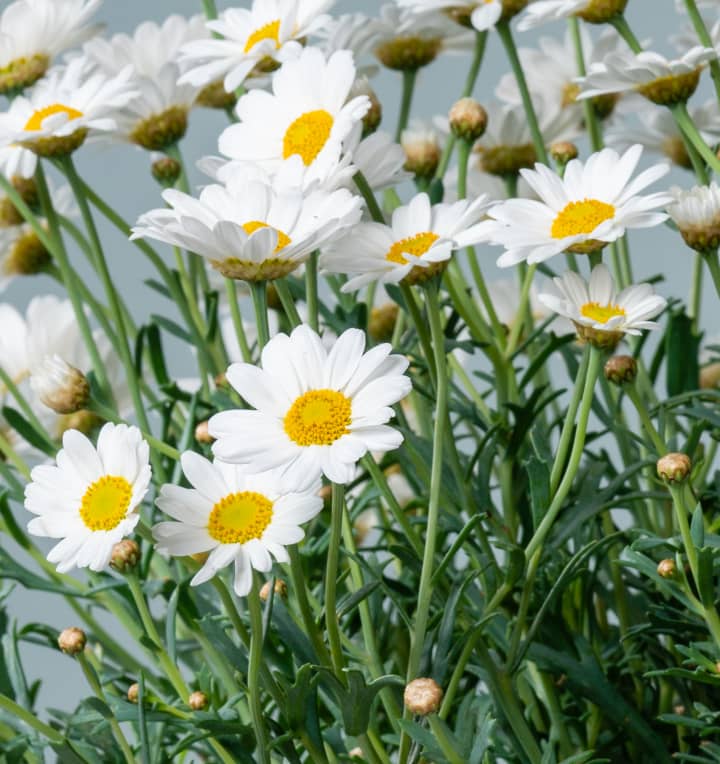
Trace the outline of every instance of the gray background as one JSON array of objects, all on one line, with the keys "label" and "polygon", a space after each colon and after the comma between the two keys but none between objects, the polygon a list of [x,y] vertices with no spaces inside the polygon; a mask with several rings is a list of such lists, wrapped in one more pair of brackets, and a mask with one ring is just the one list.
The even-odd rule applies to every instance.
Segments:
[{"label": "gray background", "polygon": [[[142,212],[162,205],[157,186],[149,174],[149,156],[143,151],[127,146],[88,147],[77,154],[80,172],[131,222]],[[636,279],[663,272],[667,280],[660,291],[680,298],[688,294],[692,257],[679,238],[663,228],[631,234],[631,248]],[[78,699],[90,693],[77,665],[60,653],[26,645],[22,649],[28,680],[43,679],[38,708],[55,707],[72,708]],[[140,253],[109,228],[102,231],[116,284],[142,321],[150,312],[163,312],[167,309],[140,281],[154,274]],[[462,89],[468,64],[468,56],[446,57],[420,73],[413,115],[427,117],[447,110]],[[201,0],[107,0],[99,16],[110,32],[130,32],[144,19],[161,20],[173,12],[188,15],[201,11]],[[627,18],[641,39],[655,38],[655,50],[668,54],[672,51],[667,40],[682,24],[671,0],[631,0]],[[11,597],[10,611],[20,627],[35,620],[58,629],[77,623],[72,611],[57,597],[17,588]],[[184,156],[191,162],[204,155],[215,153],[217,136],[227,122],[224,114],[201,109],[193,112],[189,134],[183,145]],[[491,34],[485,62],[474,94],[480,101],[489,101],[496,83],[508,67],[496,36]],[[383,71],[373,82],[385,108],[384,128],[393,131],[399,98],[399,75]],[[44,278],[16,280],[1,298],[23,308],[33,295],[57,289],[52,281]],[[710,283],[706,283],[703,322],[712,334],[717,331],[716,299]],[[379,0],[339,0],[335,12],[360,11],[373,14],[381,5]],[[531,46],[540,34],[562,37],[565,25],[558,23],[544,27],[540,32],[517,34],[518,45]],[[511,275],[511,271],[497,272],[494,265],[498,249],[481,250],[482,263],[489,278]],[[674,171],[672,180],[682,185],[691,185],[691,177]],[[175,370],[181,374],[188,372],[180,357],[175,359]],[[200,174],[194,173],[193,182],[200,182]],[[169,264],[173,255],[164,248]],[[220,9],[233,3],[219,3]]]}]

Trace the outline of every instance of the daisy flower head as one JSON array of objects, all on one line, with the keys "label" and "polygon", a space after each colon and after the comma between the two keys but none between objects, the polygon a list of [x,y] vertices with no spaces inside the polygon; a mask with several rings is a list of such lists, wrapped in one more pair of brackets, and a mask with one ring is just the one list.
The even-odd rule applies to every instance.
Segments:
[{"label": "daisy flower head", "polygon": [[[372,55],[382,29],[382,24],[378,19],[367,16],[361,13],[349,13],[330,18],[313,36],[327,57],[338,50],[350,50],[353,54],[356,62],[364,61]],[[377,71],[377,66],[363,64],[362,70],[365,75],[369,76]]]},{"label": "daisy flower head", "polygon": [[714,180],[709,186],[697,186],[687,191],[676,187],[669,189],[674,201],[666,208],[670,216],[678,228],[686,244],[692,249],[704,254],[708,254],[716,251],[720,245],[720,188]]},{"label": "daisy flower head", "polygon": [[163,197],[168,206],[142,215],[133,230],[133,238],[150,238],[187,249],[209,260],[210,264],[225,277],[247,281],[270,280],[285,276],[297,268],[315,250],[358,221],[361,215],[361,199],[344,188],[329,192],[318,189],[307,193],[299,186],[286,186],[281,178],[272,179],[260,171],[244,168],[233,175],[225,186],[215,184],[203,188],[198,199],[173,189],[164,190]]},{"label": "daisy flower head", "polygon": [[347,100],[357,76],[352,55],[349,51],[339,51],[326,58],[318,48],[305,48],[297,59],[285,63],[272,77],[272,93],[253,89],[239,100],[236,111],[240,122],[226,128],[219,138],[219,151],[230,159],[253,163],[271,172],[277,171],[284,161],[293,157],[299,158],[305,167],[308,180],[328,177],[339,162],[343,151],[343,142],[360,122],[370,106],[370,100],[364,95]]},{"label": "daisy flower head", "polygon": [[329,481],[344,484],[353,479],[357,462],[369,451],[384,453],[398,447],[403,439],[401,433],[386,424],[393,416],[392,406],[410,393],[411,381],[404,373],[409,363],[404,356],[392,355],[390,344],[380,344],[365,352],[366,337],[362,330],[350,329],[341,334],[328,351],[319,336],[308,325],[300,325],[289,335],[280,333],[267,343],[261,355],[262,368],[247,364],[232,364],[227,371],[228,382],[254,410],[234,410],[218,413],[209,420],[209,433],[217,439],[212,449],[217,458],[236,464],[245,464],[252,473],[276,469],[298,490],[313,484],[323,473]]},{"label": "daisy flower head", "polygon": [[34,176],[37,164],[37,156],[34,152],[15,144],[10,144],[0,148],[0,173],[9,180],[13,181],[31,180]]},{"label": "daisy flower head", "polygon": [[111,78],[93,70],[83,57],[71,60],[67,66],[55,68],[29,91],[13,100],[7,112],[0,114],[0,145],[5,146],[15,144],[30,150],[39,156],[54,158],[69,155],[83,144],[86,139],[116,129],[116,114],[134,95],[129,69]]},{"label": "daisy flower head", "polygon": [[100,26],[89,23],[103,0],[17,0],[6,7],[0,18],[0,94],[13,95],[32,85],[46,73],[54,58],[64,51],[82,42],[97,32]]},{"label": "daisy flower head", "polygon": [[613,278],[605,265],[599,264],[592,271],[589,282],[571,270],[553,280],[557,293],[543,292],[538,297],[539,301],[552,311],[572,321],[580,338],[602,348],[612,349],[616,346],[624,334],[639,335],[641,330],[658,328],[657,324],[651,320],[663,311],[667,303],[665,299],[655,294],[652,285],[644,283],[630,286],[618,293]]},{"label": "daisy flower head", "polygon": [[490,243],[504,246],[506,250],[497,262],[500,267],[508,267],[523,261],[538,263],[564,251],[585,254],[597,251],[623,235],[628,228],[645,228],[661,224],[668,216],[660,210],[672,199],[667,193],[656,193],[641,197],[639,192],[669,172],[669,165],[662,163],[651,167],[632,178],[642,153],[642,147],[636,144],[621,155],[611,149],[604,149],[591,155],[585,163],[575,158],[567,164],[563,179],[543,164],[536,164],[534,170],[521,170],[521,174],[540,199],[510,199],[493,207],[488,214],[495,222],[490,232]]},{"label": "daisy flower head", "polygon": [[431,178],[435,173],[441,157],[440,135],[433,125],[421,120],[413,119],[406,129],[402,131],[400,142],[405,155],[405,169],[419,178]]},{"label": "daisy flower head", "polygon": [[471,201],[467,200],[431,205],[427,193],[419,193],[408,205],[399,207],[393,213],[391,224],[369,223],[359,224],[321,254],[321,266],[328,272],[356,275],[343,286],[343,292],[354,291],[370,282],[415,284],[425,282],[445,269],[454,250],[486,240],[488,228],[493,225],[484,219],[490,205],[485,195]]},{"label": "daisy flower head", "polygon": [[32,470],[30,483],[25,490],[25,508],[37,516],[28,523],[30,535],[61,539],[49,552],[47,559],[56,564],[58,572],[66,572],[75,567],[100,571],[107,567],[114,545],[133,531],[139,519],[137,510],[147,491],[150,481],[149,449],[138,428],[108,423],[100,431],[96,447],[84,434],[71,429],[63,435],[63,447],[56,457],[56,465],[39,465]]},{"label": "daisy flower head", "polygon": [[588,23],[597,24],[606,23],[614,17],[623,13],[629,0],[536,0],[529,4],[526,11],[518,25],[519,31],[525,31],[545,23],[575,16]]},{"label": "daisy flower head", "polygon": [[586,77],[577,80],[581,88],[580,99],[593,98],[607,94],[635,91],[654,103],[661,105],[669,105],[687,101],[697,88],[703,64],[718,56],[713,48],[695,46],[677,59],[670,60],[657,53],[645,51],[636,54],[629,51],[619,51],[608,54],[602,62],[596,62],[589,67]]},{"label": "daisy flower head", "polygon": [[234,563],[234,590],[238,596],[246,596],[252,588],[252,571],[269,572],[272,566],[272,558],[281,563],[290,561],[285,547],[299,542],[305,536],[301,525],[312,519],[322,510],[323,501],[317,494],[320,488],[320,480],[301,491],[286,484],[277,473],[250,474],[243,467],[218,461],[211,462],[194,452],[185,452],[181,458],[183,472],[193,488],[164,485],[156,502],[157,506],[175,520],[156,524],[152,529],[158,551],[175,556],[209,553],[206,561],[190,582],[192,586],[207,582],[221,569]]},{"label": "daisy flower head", "polygon": [[416,13],[427,13],[428,11],[441,10],[445,11],[452,19],[465,26],[471,26],[480,31],[490,30],[501,19],[509,19],[516,15],[526,7],[530,0],[474,0],[462,2],[458,0],[396,0],[399,7],[409,9]]}]

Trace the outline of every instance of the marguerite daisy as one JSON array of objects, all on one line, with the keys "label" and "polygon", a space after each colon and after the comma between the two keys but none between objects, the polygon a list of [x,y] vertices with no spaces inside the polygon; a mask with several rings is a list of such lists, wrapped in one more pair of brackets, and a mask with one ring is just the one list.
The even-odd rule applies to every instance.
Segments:
[{"label": "marguerite daisy", "polygon": [[75,567],[86,567],[99,572],[108,565],[114,545],[133,531],[139,519],[137,509],[146,494],[151,476],[148,445],[137,428],[109,423],[101,429],[96,447],[80,432],[71,429],[63,435],[63,448],[57,455],[57,466],[39,465],[32,470],[30,483],[25,490],[25,509],[38,516],[28,523],[28,533],[37,536],[62,539],[48,554],[47,559],[57,565],[58,572],[66,572]]},{"label": "marguerite daisy", "polygon": [[617,293],[614,281],[606,266],[601,264],[594,267],[588,284],[576,272],[568,271],[561,277],[553,279],[559,294],[541,293],[538,300],[555,313],[572,321],[576,328],[579,337],[600,347],[613,348],[624,334],[640,335],[642,329],[656,329],[658,324],[650,320],[660,314],[667,304],[665,299],[655,294],[652,286],[646,283],[631,286]]},{"label": "marguerite daisy", "polygon": [[249,474],[244,468],[219,461],[212,463],[196,453],[185,452],[181,459],[183,470],[192,488],[164,484],[156,503],[162,511],[174,518],[175,522],[160,522],[152,528],[159,552],[179,556],[210,552],[209,556],[191,581],[191,585],[199,585],[209,580],[222,568],[234,563],[234,590],[238,596],[246,596],[252,588],[252,570],[268,572],[272,566],[271,556],[281,563],[290,561],[285,546],[298,543],[304,536],[301,525],[316,516],[323,508],[323,501],[317,494],[320,487],[319,480],[304,491],[297,491],[287,485],[273,472],[257,475]]},{"label": "marguerite daisy", "polygon": [[356,275],[343,286],[343,291],[353,291],[370,282],[397,283],[405,280],[409,283],[418,283],[427,280],[444,269],[453,251],[461,247],[474,245],[486,239],[486,229],[493,224],[482,220],[490,206],[487,197],[479,197],[473,201],[463,200],[450,204],[431,205],[428,195],[421,192],[408,205],[397,208],[393,213],[391,226],[378,223],[363,223],[350,230],[344,237],[322,253],[321,262],[323,269],[330,272]]},{"label": "marguerite daisy", "polygon": [[590,156],[586,163],[576,159],[568,162],[563,179],[543,164],[535,164],[535,170],[521,170],[521,174],[541,200],[510,199],[495,206],[488,213],[496,222],[489,233],[491,243],[504,246],[506,251],[498,260],[498,266],[507,267],[523,261],[538,263],[564,251],[586,254],[596,251],[622,236],[627,228],[643,228],[658,225],[668,217],[659,210],[672,200],[668,193],[656,193],[639,197],[639,192],[669,172],[669,164],[657,164],[630,180],[642,153],[642,147],[636,144],[621,156],[611,149],[605,149]]},{"label": "marguerite daisy", "polygon": [[518,13],[528,4],[528,0],[473,0],[462,2],[458,0],[395,0],[400,7],[408,8],[419,13],[423,13],[433,10],[447,10],[452,18],[465,25],[471,25],[479,31],[484,31],[492,28],[502,18],[510,18]]},{"label": "marguerite daisy", "polygon": [[279,468],[291,486],[308,487],[323,474],[334,483],[347,483],[353,478],[356,462],[369,451],[384,453],[398,447],[403,439],[400,433],[386,424],[393,415],[391,406],[406,396],[411,388],[410,380],[404,373],[409,363],[404,356],[392,355],[390,344],[379,344],[365,354],[365,332],[351,328],[339,336],[328,353],[317,333],[306,325],[300,325],[290,335],[278,334],[262,349],[262,368],[246,364],[234,364],[227,370],[227,380],[245,401],[256,410],[231,410],[214,415],[209,421],[209,433],[217,439],[212,448],[216,457],[228,462],[247,465],[254,473]]},{"label": "marguerite daisy", "polygon": [[720,188],[714,180],[709,186],[697,186],[689,190],[684,190],[676,187],[669,189],[674,201],[667,208],[669,215],[678,228],[684,240],[689,247],[702,253],[710,253],[716,251],[720,245]]},{"label": "marguerite daisy", "polygon": [[522,32],[547,22],[575,16],[589,23],[604,23],[623,12],[629,0],[536,0],[530,4],[517,26]]}]

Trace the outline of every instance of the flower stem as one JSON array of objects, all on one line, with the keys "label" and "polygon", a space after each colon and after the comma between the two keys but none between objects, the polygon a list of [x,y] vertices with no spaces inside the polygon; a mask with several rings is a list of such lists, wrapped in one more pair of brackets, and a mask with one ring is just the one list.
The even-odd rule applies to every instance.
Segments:
[{"label": "flower stem", "polygon": [[236,286],[236,282],[231,279],[225,279],[226,293],[230,310],[233,326],[244,363],[250,363],[252,359],[239,306]]},{"label": "flower stem", "polygon": [[704,256],[704,259],[710,272],[717,295],[720,297],[720,261],[717,250]]},{"label": "flower stem", "polygon": [[292,328],[296,327],[303,323],[298,312],[287,282],[285,278],[275,280],[274,284],[278,297],[285,312]]},{"label": "flower stem", "polygon": [[325,618],[332,663],[336,677],[344,684],[346,680],[343,670],[344,664],[336,604],[339,557],[342,529],[342,523],[345,489],[344,485],[333,483],[332,488],[331,522],[326,571],[325,590]]},{"label": "flower stem", "polygon": [[677,123],[688,140],[714,172],[720,173],[720,161],[712,150],[707,144],[689,114],[687,108],[686,103],[681,102],[670,107]]},{"label": "flower stem", "polygon": [[622,14],[617,15],[608,21],[617,31],[635,54],[640,53],[643,49],[642,45],[635,35]]},{"label": "flower stem", "polygon": [[627,394],[635,407],[639,417],[655,448],[658,456],[664,455],[668,449],[653,423],[648,410],[641,396],[634,385],[628,385],[626,389]]},{"label": "flower stem", "polygon": [[537,265],[533,264],[528,267],[523,280],[518,308],[515,320],[512,327],[505,351],[505,359],[511,359],[517,347],[521,334],[522,330],[528,319],[528,310],[531,287],[535,273],[537,269]]},{"label": "flower stem", "polygon": [[62,745],[65,739],[63,734],[57,730],[42,722],[32,713],[21,706],[4,694],[0,694],[0,709],[6,712],[11,716],[19,720],[41,734],[54,744],[58,745]]},{"label": "flower stem", "polygon": [[403,71],[402,76],[402,92],[401,103],[395,135],[395,142],[400,142],[402,133],[405,129],[408,123],[416,80],[417,74],[417,70],[412,69]]},{"label": "flower stem", "polygon": [[[583,108],[583,112],[592,150],[599,151],[603,146],[602,134],[599,121],[591,98],[582,100]],[[579,77],[586,77],[586,71],[585,59],[580,32],[579,22],[577,18],[573,16],[568,19],[570,32],[575,52],[576,62],[576,70]]]},{"label": "flower stem", "polygon": [[218,14],[215,2],[215,0],[202,0],[203,9],[206,17],[209,20],[213,20],[218,18]]},{"label": "flower stem", "polygon": [[[697,35],[703,46],[710,48],[714,48],[715,46],[703,18],[698,9],[696,0],[685,0],[685,5],[690,19],[695,29]],[[714,84],[718,101],[720,104],[720,64],[716,58],[709,62],[710,71]]]},{"label": "flower stem", "polygon": [[695,253],[693,259],[693,265],[690,289],[688,300],[688,315],[692,322],[692,330],[694,334],[698,334],[699,328],[702,296],[703,270],[703,257],[699,253]]},{"label": "flower stem", "polygon": [[311,328],[318,333],[319,329],[318,302],[318,252],[314,251],[310,256],[306,264],[306,271],[305,275],[306,285],[306,298],[308,310],[308,322]]},{"label": "flower stem", "polygon": [[363,173],[358,171],[353,177],[354,182],[364,199],[373,221],[381,223],[385,223],[385,219],[382,211],[378,203],[374,193]]},{"label": "flower stem", "polygon": [[267,283],[264,281],[251,281],[249,284],[253,301],[257,326],[258,342],[258,346],[261,352],[269,340],[269,331],[267,307]]},{"label": "flower stem", "polygon": [[292,587],[300,612],[305,629],[316,652],[320,661],[325,664],[330,665],[330,657],[319,630],[308,598],[305,578],[298,546],[294,544],[287,548],[290,560],[290,571]]},{"label": "flower stem", "polygon": [[252,719],[260,761],[264,764],[269,764],[270,758],[267,743],[267,734],[265,728],[260,692],[259,679],[264,638],[263,627],[262,609],[258,591],[257,581],[255,581],[247,599],[250,619],[250,642],[248,676],[248,686]]}]

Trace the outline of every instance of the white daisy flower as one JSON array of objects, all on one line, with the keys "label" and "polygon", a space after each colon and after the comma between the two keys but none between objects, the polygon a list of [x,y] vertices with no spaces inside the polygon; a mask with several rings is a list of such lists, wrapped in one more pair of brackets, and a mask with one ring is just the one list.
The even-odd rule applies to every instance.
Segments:
[{"label": "white daisy flower", "polygon": [[709,186],[696,186],[688,190],[673,187],[669,190],[674,201],[666,208],[669,215],[680,231],[683,238],[690,248],[700,252],[707,253],[716,251],[720,245],[720,188],[714,180]]},{"label": "white daisy flower", "polygon": [[160,522],[152,528],[158,552],[179,556],[210,552],[208,558],[190,582],[192,586],[207,582],[221,569],[234,563],[234,590],[238,596],[246,596],[252,588],[252,571],[269,572],[272,566],[272,558],[281,563],[290,561],[285,547],[303,540],[304,532],[300,526],[313,518],[322,510],[323,500],[316,494],[320,487],[319,480],[304,491],[293,490],[272,472],[259,475],[250,474],[241,467],[219,461],[211,462],[196,453],[186,452],[181,457],[183,472],[193,487],[188,489],[174,485],[163,485],[156,503],[162,511],[174,518],[176,522]]},{"label": "white daisy flower", "polygon": [[427,194],[421,192],[408,205],[399,207],[393,213],[391,225],[376,223],[363,223],[350,230],[343,238],[322,252],[321,264],[324,271],[346,274],[357,274],[342,287],[344,292],[353,291],[371,282],[398,283],[406,279],[411,283],[423,282],[443,270],[454,250],[486,240],[486,231],[491,224],[483,220],[489,207],[488,198],[481,197],[473,201],[464,200],[449,204],[431,205]]},{"label": "white daisy flower", "polygon": [[538,263],[564,251],[588,254],[621,237],[628,228],[645,228],[660,224],[668,216],[658,211],[672,200],[668,193],[655,193],[642,197],[638,193],[669,172],[669,164],[657,164],[631,179],[642,153],[642,147],[636,144],[621,156],[610,148],[591,155],[585,163],[577,159],[568,162],[563,179],[544,165],[536,164],[534,170],[521,169],[521,175],[538,195],[540,201],[525,199],[510,199],[491,208],[488,215],[496,221],[489,233],[491,243],[504,246],[506,251],[498,260],[499,267],[508,267],[523,261]]},{"label": "white daisy flower", "polygon": [[624,334],[639,335],[641,330],[658,328],[657,324],[651,320],[663,311],[667,303],[665,299],[655,294],[652,286],[646,283],[630,286],[618,293],[613,279],[605,265],[599,264],[593,270],[588,283],[575,272],[568,271],[561,277],[553,279],[558,294],[542,293],[538,296],[539,301],[552,311],[572,321],[580,337],[602,347],[613,347]]},{"label": "white daisy flower", "polygon": [[63,67],[55,68],[29,91],[13,100],[7,112],[0,114],[0,146],[18,144],[41,156],[53,157],[67,155],[79,147],[87,137],[114,130],[116,126],[115,115],[134,95],[129,69],[110,79],[99,72],[92,72],[86,58],[76,58]]},{"label": "white daisy flower", "polygon": [[493,28],[503,15],[508,18],[520,12],[527,4],[528,0],[467,0],[463,2],[456,0],[395,0],[400,8],[407,8],[416,13],[425,13],[436,10],[448,10],[452,17],[465,24],[471,24],[477,31],[485,31]]},{"label": "white daisy flower", "polygon": [[394,141],[391,135],[383,131],[378,131],[365,138],[350,152],[355,169],[361,172],[370,186],[374,190],[381,190],[388,187],[393,187],[412,178],[411,174],[405,171],[406,154],[402,146]]},{"label": "white daisy flower", "polygon": [[82,433],[71,429],[63,435],[63,448],[56,456],[56,466],[40,465],[32,470],[30,483],[25,490],[25,508],[37,516],[28,523],[30,535],[62,539],[48,554],[47,559],[56,564],[58,572],[64,573],[75,567],[100,571],[107,567],[114,544],[133,531],[139,519],[138,508],[150,485],[149,447],[138,428],[108,423],[100,431],[96,448]]},{"label": "white daisy flower", "polygon": [[340,159],[344,141],[369,108],[369,98],[362,96],[347,100],[355,79],[355,70],[351,53],[344,51],[335,52],[327,61],[319,49],[305,48],[297,60],[286,62],[273,76],[272,93],[254,90],[239,99],[236,111],[240,122],[225,129],[219,140],[219,152],[232,159],[255,163],[271,172],[276,171],[283,161],[298,155],[307,169],[308,178],[328,177]]},{"label": "white daisy flower", "polygon": [[19,0],[7,6],[0,17],[0,93],[13,93],[30,86],[44,75],[52,62],[59,54],[84,41],[99,30],[99,26],[89,23],[103,0]]},{"label": "white daisy flower", "polygon": [[589,23],[604,23],[625,10],[628,0],[536,0],[529,4],[518,25],[519,31],[525,31],[548,22],[575,16]]},{"label": "white daisy flower", "polygon": [[209,422],[209,433],[217,439],[212,448],[216,457],[228,462],[247,465],[250,471],[261,472],[279,468],[290,485],[308,487],[323,474],[334,483],[347,483],[354,477],[356,462],[369,451],[386,452],[397,448],[403,440],[401,433],[385,424],[394,416],[391,406],[407,395],[411,388],[410,380],[404,373],[409,363],[404,356],[392,355],[390,344],[379,344],[364,354],[366,336],[360,329],[349,329],[340,336],[328,352],[317,334],[306,325],[300,325],[289,335],[279,334],[266,345],[262,353],[262,368],[246,364],[234,364],[227,370],[227,380],[245,401],[256,410],[232,410],[214,415]]},{"label": "white daisy flower", "polygon": [[301,187],[290,187],[276,181],[269,180],[249,169],[232,176],[226,186],[210,185],[202,190],[198,199],[173,189],[164,190],[163,198],[170,207],[151,211],[141,216],[133,230],[133,238],[147,237],[189,250],[208,259],[211,265],[226,277],[244,280],[274,279],[287,275],[305,261],[313,251],[359,220],[361,213],[361,199],[344,189],[329,192],[318,190],[306,194]]},{"label": "white daisy flower", "polygon": [[11,144],[0,148],[0,173],[10,180],[14,178],[30,179],[34,176],[37,164],[37,154],[16,144]]},{"label": "white daisy flower", "polygon": [[219,37],[208,37],[187,43],[182,50],[182,61],[186,70],[179,81],[201,87],[223,78],[226,91],[231,92],[237,89],[258,65],[263,65],[268,60],[281,62],[298,57],[301,47],[300,40],[321,30],[330,20],[324,12],[334,5],[334,0],[253,0],[251,9],[231,8],[221,13],[218,19],[207,22],[206,27]]},{"label": "white daisy flower", "polygon": [[[369,17],[362,13],[340,14],[327,21],[325,25],[314,34],[319,46],[327,56],[340,50],[348,50],[352,52],[356,63],[370,56],[374,50],[381,34],[382,26],[378,19]],[[362,72],[367,75],[373,73],[377,70],[377,66],[363,65]]]}]

